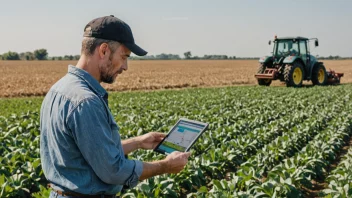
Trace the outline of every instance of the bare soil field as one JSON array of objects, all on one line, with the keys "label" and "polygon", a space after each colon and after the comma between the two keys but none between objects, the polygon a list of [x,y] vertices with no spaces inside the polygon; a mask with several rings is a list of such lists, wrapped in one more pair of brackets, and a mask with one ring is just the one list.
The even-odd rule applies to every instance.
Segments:
[{"label": "bare soil field", "polygon": [[[256,85],[256,79],[254,78],[258,65],[258,60],[189,60],[167,61],[156,60],[154,61],[146,61],[130,60],[128,70],[118,77],[116,82],[112,84],[102,84],[109,91],[151,90],[158,89],[165,89],[189,87],[208,87],[219,86],[242,85]],[[45,95],[53,84],[67,73],[68,64],[76,65],[76,61],[0,61],[0,97],[40,96]],[[352,83],[352,60],[331,60],[329,61],[323,61],[327,70],[330,68],[336,71],[346,73],[342,79],[341,83]],[[276,86],[282,86],[281,81],[276,81],[271,85]]]}]

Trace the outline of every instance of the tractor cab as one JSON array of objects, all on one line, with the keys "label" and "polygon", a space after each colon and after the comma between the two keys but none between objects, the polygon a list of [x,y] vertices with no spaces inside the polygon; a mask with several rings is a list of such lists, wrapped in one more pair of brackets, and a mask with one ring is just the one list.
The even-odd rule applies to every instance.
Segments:
[{"label": "tractor cab", "polygon": [[[273,52],[272,51],[273,57],[273,63],[280,64],[282,64],[285,59],[286,59],[286,63],[293,59],[295,59],[299,57],[302,61],[304,66],[310,66],[311,64],[310,59],[309,40],[308,38],[300,37],[286,37],[282,38],[275,38],[273,42],[274,43]],[[315,45],[318,46],[318,40],[316,40]],[[269,44],[271,44],[271,41],[269,41]]]}]

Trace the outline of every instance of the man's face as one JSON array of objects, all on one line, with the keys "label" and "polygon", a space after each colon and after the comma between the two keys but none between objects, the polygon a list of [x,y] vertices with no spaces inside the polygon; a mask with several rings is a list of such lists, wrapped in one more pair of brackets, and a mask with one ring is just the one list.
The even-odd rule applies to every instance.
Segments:
[{"label": "man's face", "polygon": [[109,57],[100,64],[99,63],[100,77],[101,82],[112,84],[116,79],[118,75],[122,73],[123,71],[128,69],[127,60],[131,53],[131,51],[127,49],[124,45],[121,44],[115,51],[114,53],[110,53]]}]

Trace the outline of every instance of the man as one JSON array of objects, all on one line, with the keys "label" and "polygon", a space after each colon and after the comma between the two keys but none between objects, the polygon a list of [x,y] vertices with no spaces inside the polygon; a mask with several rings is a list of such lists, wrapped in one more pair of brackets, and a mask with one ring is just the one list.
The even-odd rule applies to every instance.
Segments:
[{"label": "man", "polygon": [[40,124],[41,134],[40,149],[42,168],[52,190],[50,197],[114,197],[125,186],[130,188],[136,186],[139,180],[166,173],[177,173],[183,169],[191,153],[174,152],[161,161],[145,162],[125,159],[125,155],[137,149],[152,149],[166,136],[162,133],[152,132],[133,138],[121,141],[118,127],[108,107],[108,93],[99,83],[113,83],[122,72],[127,70],[127,59],[130,55],[131,51],[137,55],[142,56],[148,53],[135,44],[131,29],[127,24],[113,16],[107,16],[92,20],[84,29],[84,37],[82,43],[81,57],[76,66],[69,65],[67,74],[54,85],[47,94],[41,107]]}]

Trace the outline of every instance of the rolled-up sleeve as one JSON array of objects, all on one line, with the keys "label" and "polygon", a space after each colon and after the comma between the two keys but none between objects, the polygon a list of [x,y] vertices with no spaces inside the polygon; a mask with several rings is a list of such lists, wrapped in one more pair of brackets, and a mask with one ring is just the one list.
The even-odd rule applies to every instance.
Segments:
[{"label": "rolled-up sleeve", "polygon": [[99,178],[105,183],[119,185],[125,185],[131,188],[137,185],[139,177],[141,176],[143,169],[143,162],[136,160],[129,160],[125,158],[123,149],[121,144],[121,140],[117,130],[113,130],[109,121],[109,113],[102,102],[99,98],[92,98],[90,99],[86,99],[74,108],[67,118],[67,124],[78,147],[84,158]]}]

